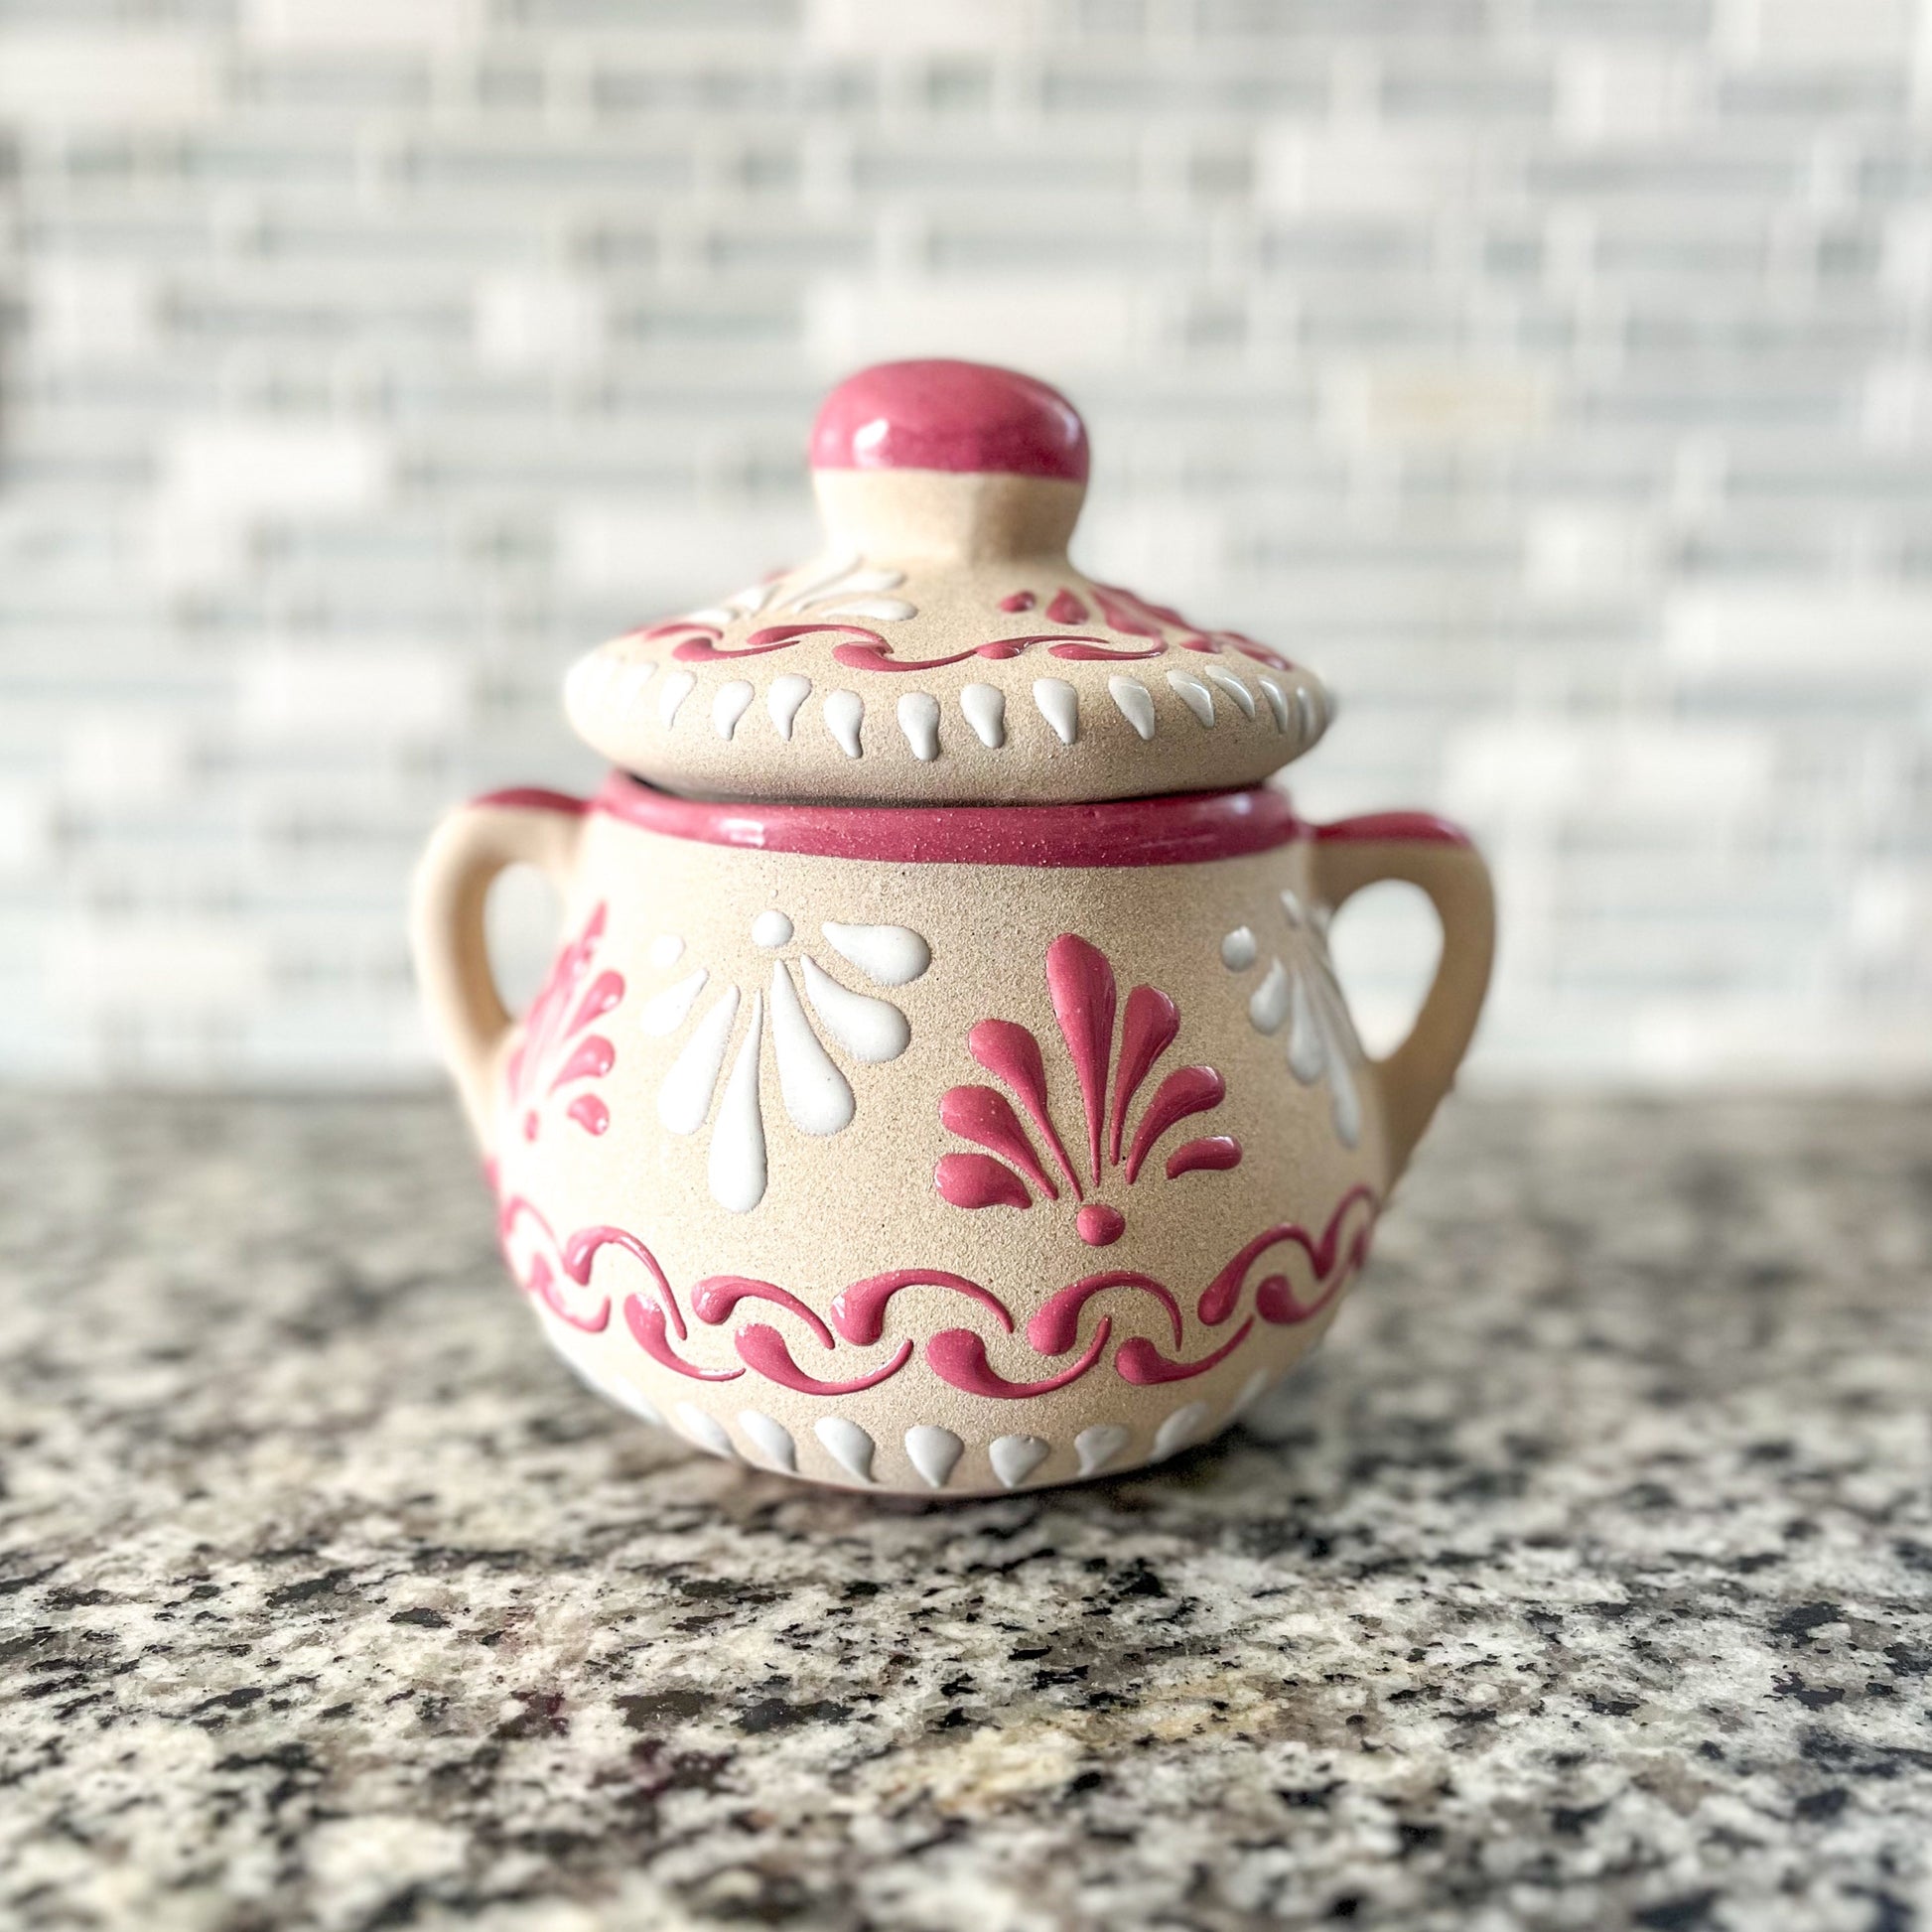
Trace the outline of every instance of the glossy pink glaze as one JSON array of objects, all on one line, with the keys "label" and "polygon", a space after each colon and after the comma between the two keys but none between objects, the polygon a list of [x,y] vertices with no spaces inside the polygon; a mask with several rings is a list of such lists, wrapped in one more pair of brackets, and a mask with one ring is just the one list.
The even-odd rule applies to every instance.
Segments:
[{"label": "glossy pink glaze", "polygon": [[1160,639],[1169,627],[1190,632],[1195,629],[1178,613],[1166,607],[1153,606],[1131,592],[1119,588],[1095,584],[1091,588],[1104,620],[1111,628],[1131,634]]},{"label": "glossy pink glaze", "polygon": [[[613,770],[592,805],[596,810],[658,835],[721,846],[899,863],[1013,864],[1034,867],[1138,867],[1200,863],[1276,849],[1307,833],[1284,794],[1269,787],[1062,805],[906,807],[697,800],[677,797]],[[542,791],[493,794],[478,802],[581,813],[587,802]]]},{"label": "glossy pink glaze", "polygon": [[598,800],[541,787],[505,787],[482,794],[470,801],[472,807],[517,810],[542,810],[562,816],[582,816],[598,808]]},{"label": "glossy pink glaze", "polygon": [[611,1041],[600,1035],[593,1035],[580,1041],[550,1083],[549,1091],[554,1092],[563,1085],[582,1078],[601,1077],[610,1071],[617,1055]]},{"label": "glossy pink glaze", "polygon": [[1356,843],[1379,842],[1442,845],[1468,847],[1472,843],[1467,833],[1447,819],[1427,812],[1399,810],[1366,814],[1311,828],[1315,840],[1325,843]]},{"label": "glossy pink glaze", "polygon": [[925,658],[897,658],[890,643],[872,633],[873,642],[839,644],[833,651],[834,660],[848,668],[890,673],[916,672],[958,664],[974,657],[996,661],[1009,659],[1024,652],[1030,639],[994,640],[948,654]]},{"label": "glossy pink glaze", "polygon": [[723,634],[719,625],[692,618],[678,617],[633,628],[624,634],[625,639],[649,642],[658,642],[673,636],[689,636],[699,640],[715,641]]},{"label": "glossy pink glaze", "polygon": [[667,1321],[664,1311],[653,1305],[647,1306],[635,1294],[625,1298],[622,1309],[626,1326],[643,1351],[662,1366],[690,1379],[714,1383],[738,1379],[746,1373],[745,1369],[707,1369],[684,1360],[671,1345],[666,1331]]},{"label": "glossy pink glaze", "polygon": [[[1318,1239],[1299,1224],[1285,1223],[1262,1232],[1245,1245],[1203,1291],[1197,1309],[1197,1317],[1208,1326],[1217,1325],[1232,1312],[1248,1273],[1257,1259],[1273,1247],[1286,1243],[1302,1247],[1317,1280],[1327,1282],[1333,1271],[1344,1220],[1353,1205],[1366,1204],[1371,1225],[1376,1211],[1376,1194],[1364,1183],[1356,1183],[1340,1198]],[[1309,1310],[1292,1318],[1306,1318]]]},{"label": "glossy pink glaze", "polygon": [[1116,1356],[1116,1371],[1129,1384],[1144,1386],[1188,1379],[1214,1368],[1244,1341],[1253,1328],[1253,1317],[1249,1317],[1223,1344],[1207,1355],[1190,1361],[1173,1360],[1163,1355],[1151,1341],[1138,1337],[1124,1341]]},{"label": "glossy pink glaze", "polygon": [[1068,589],[1060,589],[1048,604],[1044,614],[1049,621],[1059,624],[1077,624],[1087,621],[1088,610],[1085,604]]},{"label": "glossy pink glaze", "polygon": [[839,623],[804,622],[763,627],[750,634],[740,646],[728,649],[718,647],[716,639],[720,633],[714,631],[707,637],[690,637],[673,648],[672,657],[683,662],[707,662],[763,655],[788,648],[805,636],[820,633],[833,633],[877,639],[877,633],[863,626]]},{"label": "glossy pink glaze", "polygon": [[956,1086],[942,1094],[939,1110],[941,1122],[949,1131],[980,1146],[1018,1170],[1049,1198],[1058,1199],[1058,1190],[1044,1169],[1011,1104],[993,1088],[977,1086]]},{"label": "glossy pink glaze", "polygon": [[1125,1228],[1125,1217],[1117,1208],[1105,1203],[1088,1203],[1080,1208],[1075,1215],[1075,1230],[1081,1240],[1092,1248],[1110,1246],[1119,1239]]},{"label": "glossy pink glaze", "polygon": [[[991,1019],[977,1023],[968,1035],[969,1050],[1018,1096],[1065,1173],[1076,1201],[1075,1232],[1089,1246],[1111,1246],[1126,1230],[1125,1214],[1111,1203],[1086,1200],[1088,1183],[1098,1191],[1105,1167],[1119,1170],[1129,1112],[1153,1068],[1177,1036],[1180,1017],[1173,999],[1147,984],[1131,990],[1122,1022],[1110,1106],[1107,1094],[1109,1057],[1114,1053],[1116,983],[1110,962],[1100,950],[1078,934],[1062,933],[1049,943],[1043,964],[1048,993],[1080,1093],[1087,1132],[1088,1173],[1085,1180],[1075,1171],[1052,1121],[1039,1042],[1031,1030],[1013,1021]],[[1003,1097],[988,1087],[949,1088],[938,1108],[943,1127],[1000,1157],[945,1155],[934,1172],[937,1189],[950,1204],[966,1208],[1031,1204],[1024,1175],[1043,1191],[1052,1192],[1032,1143]],[[1212,1067],[1192,1065],[1169,1074],[1145,1111],[1124,1167],[1129,1187],[1156,1144],[1178,1120],[1216,1106],[1225,1096],[1225,1083]],[[1224,1170],[1240,1164],[1240,1145],[1229,1136],[1190,1142],[1167,1168],[1169,1179],[1196,1170]]]},{"label": "glossy pink glaze", "polygon": [[[1082,1191],[1080,1181],[1052,1121],[1047,1098],[1043,1060],[1037,1040],[1031,1031],[1017,1023],[1003,1020],[980,1021],[969,1031],[967,1044],[975,1061],[1004,1081],[1020,1098],[1035,1128],[1039,1131],[1077,1197]],[[1047,1186],[1048,1197],[1058,1199],[1057,1188]]]},{"label": "glossy pink glaze", "polygon": [[[526,1140],[535,1141],[540,1134],[544,1103],[565,1087],[604,1077],[616,1062],[616,1051],[611,1039],[587,1030],[622,1002],[625,984],[621,974],[606,969],[588,982],[607,923],[607,904],[598,902],[578,936],[560,948],[542,988],[529,1004],[504,1069],[506,1103]],[[585,1093],[566,1106],[565,1115],[594,1136],[608,1129],[611,1114],[600,1097]]]},{"label": "glossy pink glaze", "polygon": [[1023,1399],[1052,1392],[1081,1378],[1097,1364],[1111,1334],[1111,1321],[1103,1316],[1088,1349],[1072,1366],[1050,1377],[1029,1382],[1009,1380],[991,1369],[983,1338],[971,1330],[949,1329],[934,1335],[926,1345],[926,1361],[942,1379],[967,1393],[1000,1399]]},{"label": "glossy pink glaze", "polygon": [[822,1317],[795,1296],[771,1283],[745,1277],[728,1275],[703,1278],[690,1291],[691,1308],[699,1319],[710,1325],[722,1325],[744,1300],[766,1301],[787,1311],[806,1323],[825,1349],[834,1349],[837,1341]]},{"label": "glossy pink glaze", "polygon": [[826,470],[917,469],[969,474],[1005,474],[1084,482],[1090,459],[1084,426],[1070,402],[1046,384],[1013,370],[958,360],[924,359],[878,364],[849,377],[828,395],[813,426],[809,447],[811,467]]},{"label": "glossy pink glaze", "polygon": [[1276,849],[1304,836],[1326,842],[1381,842],[1470,846],[1468,833],[1445,818],[1421,811],[1381,811],[1318,826],[1300,820],[1284,793],[1264,785],[1225,791],[1048,806],[952,806],[932,808],[782,804],[685,799],[657,790],[614,769],[593,799],[539,787],[505,787],[474,798],[476,807],[545,811],[571,817],[599,811],[662,836],[737,848],[908,863],[1016,864],[1036,867],[1133,867],[1201,863]]},{"label": "glossy pink glaze", "polygon": [[1109,1161],[1119,1165],[1126,1112],[1151,1069],[1176,1036],[1179,1021],[1176,1005],[1166,993],[1142,984],[1130,992],[1123,1019],[1121,1046],[1114,1087],[1109,1127]]},{"label": "glossy pink glaze", "polygon": [[1166,1076],[1151,1101],[1136,1132],[1126,1166],[1126,1175],[1130,1186],[1136,1181],[1147,1157],[1164,1134],[1182,1119],[1218,1106],[1225,1097],[1225,1082],[1215,1067],[1200,1065],[1177,1068]]},{"label": "glossy pink glaze", "polygon": [[853,1394],[872,1387],[898,1373],[912,1357],[913,1343],[904,1340],[887,1363],[873,1371],[846,1379],[825,1379],[814,1377],[797,1366],[782,1335],[769,1325],[753,1323],[737,1332],[733,1342],[742,1360],[754,1371],[782,1386],[807,1395],[830,1397]]},{"label": "glossy pink glaze", "polygon": [[1070,639],[1050,645],[1049,655],[1068,661],[1138,661],[1163,655],[1167,646],[1161,643],[1147,649],[1121,649],[1082,639]]},{"label": "glossy pink glaze", "polygon": [[[497,1235],[506,1263],[530,1295],[569,1325],[587,1333],[600,1333],[608,1326],[612,1312],[609,1297],[600,1297],[586,1311],[575,1311],[565,1299],[557,1281],[557,1273],[568,1271],[547,1218],[524,1196],[513,1194],[500,1199],[497,1215]],[[518,1270],[513,1249],[514,1238],[525,1221],[535,1229],[541,1244],[532,1258],[527,1272]],[[582,1276],[572,1276],[580,1287],[588,1285],[588,1268]]]},{"label": "glossy pink glaze", "polygon": [[1113,1270],[1084,1277],[1058,1290],[1029,1320],[1027,1334],[1029,1342],[1041,1356],[1058,1356],[1074,1346],[1080,1313],[1094,1297],[1119,1289],[1129,1289],[1151,1296],[1167,1311],[1175,1346],[1181,1343],[1184,1322],[1176,1299],[1161,1282],[1141,1272]]},{"label": "glossy pink glaze", "polygon": [[618,1226],[603,1224],[583,1228],[574,1233],[562,1252],[563,1265],[570,1278],[581,1286],[588,1286],[597,1255],[606,1246],[615,1246],[637,1260],[649,1275],[660,1310],[679,1339],[687,1338],[686,1326],[667,1278],[653,1254],[636,1236]]},{"label": "glossy pink glaze", "polygon": [[937,1190],[949,1204],[970,1210],[1003,1205],[1025,1210],[1033,1206],[1033,1198],[1022,1178],[1003,1163],[983,1154],[947,1153],[936,1164],[934,1179]]},{"label": "glossy pink glaze", "polygon": [[[1122,649],[1108,645],[1103,639],[1050,632],[995,639],[945,655],[918,659],[895,657],[893,646],[883,639],[835,646],[833,659],[848,668],[890,673],[912,672],[954,665],[974,657],[1001,662],[1021,655],[1035,644],[1046,644],[1050,656],[1066,661],[1129,661],[1161,655],[1166,648],[1165,643],[1146,650]],[[735,653],[715,652],[719,657]]]},{"label": "glossy pink glaze", "polygon": [[624,991],[624,980],[613,970],[600,973],[585,994],[570,1022],[570,1031],[574,1033],[582,1030],[611,1011],[621,1001]]},{"label": "glossy pink glaze", "polygon": [[1168,1177],[1173,1178],[1189,1172],[1232,1170],[1240,1165],[1243,1155],[1241,1144],[1235,1137],[1222,1135],[1190,1140],[1174,1151],[1167,1161],[1165,1171]]},{"label": "glossy pink glaze", "polygon": [[[915,1339],[900,1338],[886,1359],[836,1376],[818,1377],[800,1367],[785,1336],[768,1322],[750,1322],[731,1337],[743,1367],[709,1369],[684,1359],[672,1340],[688,1337],[676,1297],[647,1246],[628,1231],[605,1224],[581,1229],[560,1251],[546,1220],[529,1200],[514,1195],[501,1201],[498,1220],[506,1258],[524,1291],[573,1327],[595,1334],[608,1326],[613,1305],[605,1296],[581,1311],[564,1299],[559,1274],[585,1288],[598,1255],[615,1246],[647,1273],[650,1300],[632,1292],[621,1303],[624,1326],[645,1355],[680,1376],[713,1384],[738,1379],[749,1370],[800,1393],[830,1398],[872,1388],[903,1370],[915,1354]],[[1205,1354],[1189,1359],[1169,1355],[1145,1338],[1129,1337],[1113,1355],[1115,1373],[1134,1385],[1182,1380],[1204,1373],[1231,1354],[1250,1333],[1256,1317],[1276,1326],[1303,1322],[1323,1311],[1366,1258],[1377,1204],[1369,1189],[1357,1185],[1338,1202],[1318,1241],[1293,1223],[1270,1228],[1247,1243],[1200,1297],[1204,1327],[1230,1320],[1254,1263],[1274,1246],[1299,1245],[1310,1257],[1319,1293],[1302,1303],[1284,1275],[1270,1275],[1257,1286],[1253,1315]],[[804,1302],[772,1284],[737,1276],[706,1277],[690,1293],[699,1319],[721,1326],[745,1301],[764,1302],[807,1326],[819,1348],[836,1353],[844,1341],[869,1348],[882,1340],[889,1304],[899,1291],[928,1285],[961,1295],[986,1310],[1009,1335],[1015,1323],[1003,1301],[982,1286],[950,1271],[906,1269],[855,1282],[833,1302],[829,1328]],[[1078,1359],[1039,1379],[1009,1377],[992,1368],[983,1336],[963,1327],[939,1331],[926,1343],[926,1361],[943,1381],[968,1393],[1009,1401],[1063,1388],[1101,1365],[1113,1333],[1112,1317],[1103,1315]],[[1152,1298],[1165,1312],[1176,1352],[1185,1341],[1179,1303],[1164,1284],[1141,1272],[1117,1270],[1081,1277],[1052,1295],[1027,1324],[1026,1343],[1042,1362],[1074,1350],[1083,1310],[1096,1298],[1119,1289]],[[536,1241],[519,1267],[517,1236],[527,1226]]]},{"label": "glossy pink glaze", "polygon": [[1011,1315],[999,1299],[980,1285],[949,1271],[910,1268],[886,1272],[850,1285],[832,1301],[831,1322],[847,1340],[867,1345],[878,1341],[883,1333],[886,1312],[891,1300],[902,1290],[922,1286],[940,1287],[966,1296],[990,1310],[1010,1333],[1013,1324]]},{"label": "glossy pink glaze", "polygon": [[1045,974],[1051,1001],[1078,1079],[1087,1125],[1091,1180],[1099,1183],[1106,1077],[1112,1045],[1116,1004],[1114,975],[1105,954],[1077,934],[1061,934],[1047,946]]},{"label": "glossy pink glaze", "polygon": [[1032,610],[1036,607],[1036,600],[1033,592],[1026,590],[1020,590],[1000,600],[997,608],[1010,613],[1018,613]]}]

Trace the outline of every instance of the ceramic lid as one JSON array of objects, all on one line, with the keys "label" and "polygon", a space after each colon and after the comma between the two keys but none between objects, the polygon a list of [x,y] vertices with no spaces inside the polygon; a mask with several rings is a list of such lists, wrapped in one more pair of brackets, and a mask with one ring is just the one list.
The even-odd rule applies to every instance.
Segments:
[{"label": "ceramic lid", "polygon": [[814,487],[830,540],[823,555],[705,607],[622,635],[578,661],[565,680],[566,709],[579,735],[621,766],[667,790],[705,795],[915,803],[1096,800],[1232,786],[1255,782],[1312,746],[1326,725],[1330,705],[1315,675],[1244,635],[1196,626],[1172,609],[1083,576],[1065,554],[1085,491],[1089,446],[1080,416],[1055,389],[1016,372],[956,360],[884,363],[849,378],[826,398],[810,438]]}]

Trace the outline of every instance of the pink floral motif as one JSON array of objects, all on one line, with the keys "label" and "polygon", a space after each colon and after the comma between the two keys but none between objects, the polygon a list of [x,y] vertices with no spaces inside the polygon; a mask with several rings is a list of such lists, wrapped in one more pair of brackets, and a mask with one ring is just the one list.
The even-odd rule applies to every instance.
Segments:
[{"label": "pink floral motif", "polygon": [[[1283,672],[1296,668],[1292,661],[1270,647],[1234,630],[1202,630],[1173,608],[1152,603],[1125,589],[1094,583],[1087,587],[1101,619],[1112,631],[1153,640],[1153,648],[1141,652],[1095,651],[1095,656],[1157,656],[1172,645],[1197,653],[1218,655],[1231,650]],[[1050,621],[1062,623],[1087,621],[1087,605],[1070,588],[1062,587],[1053,594],[1044,613]],[[1036,608],[1037,599],[1031,589],[1021,589],[998,601],[1000,610],[1021,611]]]},{"label": "pink floral motif", "polygon": [[1124,661],[1160,655],[1166,645],[1144,650],[1113,648],[1100,638],[1050,631],[996,639],[946,655],[921,659],[897,658],[891,645],[874,633],[870,642],[838,644],[833,651],[834,660],[849,668],[897,673],[916,672],[963,662],[974,657],[999,661],[1022,655],[1034,644],[1044,644],[1050,656],[1071,661]]},{"label": "pink floral motif", "polygon": [[[623,999],[624,978],[612,969],[594,973],[598,946],[606,929],[607,905],[599,902],[579,935],[559,952],[544,985],[524,1017],[521,1037],[506,1064],[507,1103],[526,1141],[538,1139],[545,1104],[562,1090],[602,1079],[614,1065],[617,1051],[608,1037],[592,1029]],[[601,1136],[611,1124],[608,1106],[597,1093],[581,1089],[569,1101],[564,1111],[581,1129]]]},{"label": "pink floral motif", "polygon": [[[840,636],[831,653],[835,661],[849,669],[886,673],[918,672],[978,659],[1008,661],[1041,644],[1051,656],[1069,661],[1127,661],[1159,657],[1173,647],[1210,655],[1233,651],[1281,671],[1296,668],[1285,656],[1235,630],[1201,630],[1172,608],[1152,604],[1125,590],[1095,584],[1087,587],[1100,619],[1116,636],[1112,638],[1059,630],[995,638],[950,653],[924,658],[901,658],[879,631],[865,624],[847,621],[791,621],[762,625],[735,646],[723,645],[722,613],[664,621],[627,634],[639,642],[671,642],[670,657],[681,662],[699,664],[754,657],[785,650],[814,634]],[[1068,587],[1053,592],[1041,615],[1061,627],[1091,621],[1089,604]],[[1040,607],[1035,592],[1023,588],[998,601],[1000,610],[1018,615]],[[1149,640],[1142,648],[1122,648],[1117,639],[1119,635]]]},{"label": "pink floral motif", "polygon": [[[877,632],[861,625],[839,622],[797,622],[765,626],[750,633],[741,646],[729,649],[721,647],[717,640],[721,633],[715,629],[688,635],[672,649],[672,658],[687,662],[705,662],[761,655],[790,647],[805,636],[824,632],[879,640]],[[674,626],[681,631],[694,629],[690,626]]]},{"label": "pink floral motif", "polygon": [[[1046,952],[1045,977],[1056,1020],[1080,1089],[1085,1132],[1082,1162],[1071,1159],[1049,1109],[1043,1057],[1037,1036],[1017,1022],[989,1018],[974,1025],[966,1038],[971,1055],[1016,1097],[1050,1159],[1050,1169],[1006,1094],[984,1085],[954,1086],[941,1097],[939,1113],[945,1128],[986,1152],[944,1154],[935,1169],[935,1187],[949,1203],[964,1208],[1032,1208],[1035,1193],[1059,1201],[1058,1173],[1076,1203],[1075,1231],[1088,1246],[1110,1246],[1125,1230],[1125,1215],[1112,1203],[1087,1200],[1088,1189],[1100,1190],[1104,1173],[1121,1169],[1131,1189],[1159,1142],[1179,1122],[1219,1106],[1226,1084],[1215,1067],[1181,1066],[1166,1074],[1128,1133],[1130,1113],[1147,1079],[1179,1033],[1178,1009],[1167,994],[1144,984],[1128,994],[1115,1056],[1116,987],[1111,964],[1098,948],[1070,932],[1053,939]],[[1218,1135],[1191,1140],[1174,1149],[1164,1166],[1167,1176],[1238,1167],[1242,1150],[1233,1136]]]}]

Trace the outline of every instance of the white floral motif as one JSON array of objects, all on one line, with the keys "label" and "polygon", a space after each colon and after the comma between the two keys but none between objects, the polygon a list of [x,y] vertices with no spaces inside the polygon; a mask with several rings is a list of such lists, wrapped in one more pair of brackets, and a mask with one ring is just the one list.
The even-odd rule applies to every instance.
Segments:
[{"label": "white floral motif", "polygon": [[[809,954],[772,958],[768,986],[745,994],[737,983],[725,983],[692,1026],[660,1080],[657,1115],[668,1132],[694,1136],[711,1123],[706,1166],[711,1196],[733,1213],[749,1213],[763,1199],[768,1179],[767,1138],[760,1095],[762,1045],[768,1030],[783,1110],[795,1130],[814,1137],[835,1136],[851,1123],[857,1108],[850,1080],[819,1037],[820,1031],[850,1061],[877,1064],[897,1059],[910,1041],[910,1023],[893,1002],[846,987]],[[825,922],[820,929],[829,947],[878,986],[898,987],[919,979],[930,964],[930,950],[922,936],[903,926]],[[637,1023],[645,1034],[664,1038],[682,1030],[711,981],[710,968],[701,966],[655,993],[643,1006]],[[765,953],[780,954],[797,936],[790,916],[771,906],[751,922],[751,941]],[[683,950],[657,942],[649,951],[652,963],[674,964]],[[743,1008],[749,1015],[728,1074],[725,1069]]]},{"label": "white floral motif", "polygon": [[904,621],[916,616],[916,606],[901,598],[885,595],[901,587],[904,573],[889,569],[868,569],[862,556],[852,553],[832,558],[779,595],[784,580],[776,578],[742,590],[719,605],[689,613],[689,621],[722,626],[754,616],[783,613],[821,618],[849,618],[889,621]]},{"label": "white floral motif", "polygon": [[[1287,1064],[1294,1077],[1303,1085],[1326,1084],[1329,1093],[1331,1120],[1338,1139],[1351,1150],[1359,1144],[1363,1119],[1355,1069],[1362,1055],[1326,948],[1326,907],[1307,909],[1293,891],[1279,894],[1279,911],[1288,931],[1281,952],[1273,953],[1247,1002],[1250,1023],[1257,1032],[1270,1036],[1288,1026]],[[1252,926],[1242,925],[1223,935],[1219,949],[1223,964],[1231,974],[1244,975],[1260,961],[1264,947]]]}]

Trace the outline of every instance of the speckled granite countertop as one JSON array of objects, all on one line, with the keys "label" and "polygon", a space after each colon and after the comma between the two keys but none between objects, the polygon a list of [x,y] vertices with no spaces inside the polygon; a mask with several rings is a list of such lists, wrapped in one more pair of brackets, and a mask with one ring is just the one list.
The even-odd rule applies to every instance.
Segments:
[{"label": "speckled granite countertop", "polygon": [[481,1182],[443,1103],[11,1102],[0,1110],[0,1925],[202,1932],[483,1924],[529,1932],[733,1925],[1020,1932],[1320,1925],[1903,1931],[1932,1919],[1932,1105],[1459,1106],[1435,1133],[1327,1348],[1234,1434],[1151,1475],[972,1505],[869,1504],[721,1465],[597,1403],[552,1360],[494,1260]]}]

